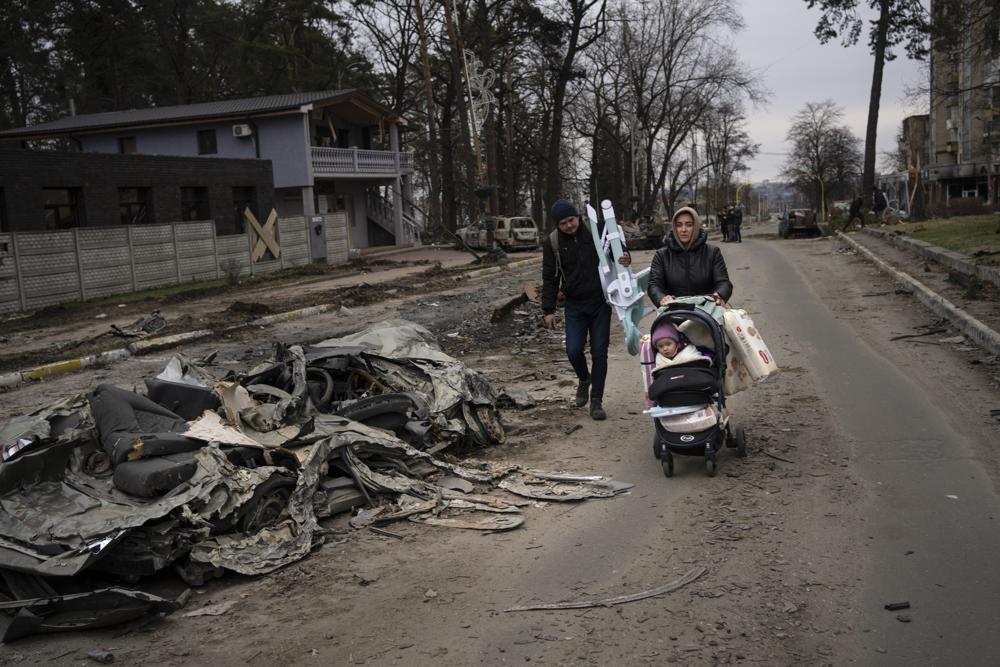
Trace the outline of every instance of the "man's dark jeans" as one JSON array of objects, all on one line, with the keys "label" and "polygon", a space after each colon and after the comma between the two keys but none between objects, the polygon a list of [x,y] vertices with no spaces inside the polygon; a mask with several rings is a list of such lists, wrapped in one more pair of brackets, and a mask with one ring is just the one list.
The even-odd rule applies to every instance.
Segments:
[{"label": "man's dark jeans", "polygon": [[[608,368],[607,362],[610,337],[611,308],[606,302],[590,303],[580,303],[567,300],[565,304],[565,331],[567,356],[580,381],[591,381],[591,399],[602,399]],[[587,362],[584,351],[589,333],[592,369],[588,370]]]}]

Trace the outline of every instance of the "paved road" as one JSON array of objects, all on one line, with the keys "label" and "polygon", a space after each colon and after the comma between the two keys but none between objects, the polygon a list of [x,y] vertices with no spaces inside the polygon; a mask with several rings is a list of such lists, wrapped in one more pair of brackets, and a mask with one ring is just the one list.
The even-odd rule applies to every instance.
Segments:
[{"label": "paved road", "polygon": [[[854,468],[875,492],[862,500],[865,523],[855,528],[868,547],[861,562],[844,561],[842,567],[858,572],[858,627],[863,629],[854,659],[870,662],[873,650],[885,650],[881,664],[994,665],[1000,658],[1000,635],[994,631],[1000,621],[1000,571],[995,562],[1000,549],[1000,499],[978,451],[984,445],[978,428],[962,428],[944,406],[944,385],[927,387],[918,376],[926,369],[899,367],[818,299],[803,266],[794,266],[775,243],[753,242],[743,252],[770,291],[765,310],[770,325],[804,342],[807,360],[816,375],[823,398],[835,412],[839,430],[850,439],[854,452]],[[909,600],[913,610],[898,612],[913,619],[908,627],[882,607],[885,603]],[[868,315],[875,321],[881,316],[874,307]],[[915,316],[921,307],[914,301]]]}]

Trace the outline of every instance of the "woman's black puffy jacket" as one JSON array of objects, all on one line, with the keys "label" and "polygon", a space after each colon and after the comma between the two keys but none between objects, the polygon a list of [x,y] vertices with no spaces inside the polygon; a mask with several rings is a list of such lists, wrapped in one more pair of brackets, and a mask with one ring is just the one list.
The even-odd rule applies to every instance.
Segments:
[{"label": "woman's black puffy jacket", "polygon": [[682,248],[675,238],[672,232],[668,232],[665,246],[657,251],[652,261],[648,289],[648,293],[655,306],[659,306],[660,300],[667,295],[675,297],[710,295],[717,292],[725,302],[730,299],[733,289],[721,251],[718,247],[707,244],[708,232],[702,228],[688,249]]}]

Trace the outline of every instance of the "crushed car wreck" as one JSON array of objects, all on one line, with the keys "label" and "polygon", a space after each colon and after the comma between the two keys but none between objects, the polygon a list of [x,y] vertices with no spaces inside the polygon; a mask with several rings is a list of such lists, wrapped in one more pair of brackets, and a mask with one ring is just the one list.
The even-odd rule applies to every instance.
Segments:
[{"label": "crushed car wreck", "polygon": [[[4,642],[30,634],[71,628],[55,618],[65,608],[90,619],[77,627],[96,627],[150,613],[170,613],[177,605],[142,592],[103,588],[74,599],[61,590],[68,579],[92,575],[130,582],[172,567],[188,585],[200,585],[227,570],[247,575],[265,574],[304,557],[325,537],[319,520],[356,508],[367,508],[354,525],[371,527],[403,519],[426,525],[486,531],[510,530],[523,524],[523,498],[570,500],[612,497],[632,486],[598,477],[551,474],[470,460],[464,466],[439,458],[443,450],[495,445],[505,440],[497,405],[498,393],[483,376],[442,352],[426,328],[396,319],[353,335],[305,347],[276,345],[273,359],[248,371],[217,377],[183,357],[174,357],[157,377],[146,379],[146,395],[107,385],[0,424],[0,576],[0,610],[16,614],[0,626]],[[105,602],[135,593],[119,615],[99,613]]]}]

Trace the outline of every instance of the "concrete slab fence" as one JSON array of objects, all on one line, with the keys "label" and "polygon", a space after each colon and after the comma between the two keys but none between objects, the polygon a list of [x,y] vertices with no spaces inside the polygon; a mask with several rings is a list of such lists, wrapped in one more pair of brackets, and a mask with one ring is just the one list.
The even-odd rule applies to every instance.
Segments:
[{"label": "concrete slab fence", "polygon": [[[224,278],[231,272],[247,275],[261,274],[310,263],[309,233],[312,228],[304,216],[277,219],[280,257],[251,263],[251,250],[257,236],[250,230],[242,234],[217,236],[214,221],[197,221],[166,224],[84,228],[44,232],[15,232],[0,234],[0,313],[32,310],[55,304],[89,299],[194,281]],[[348,259],[346,239],[348,221],[345,213],[332,213],[323,216],[328,242],[327,263],[344,264]]]}]

